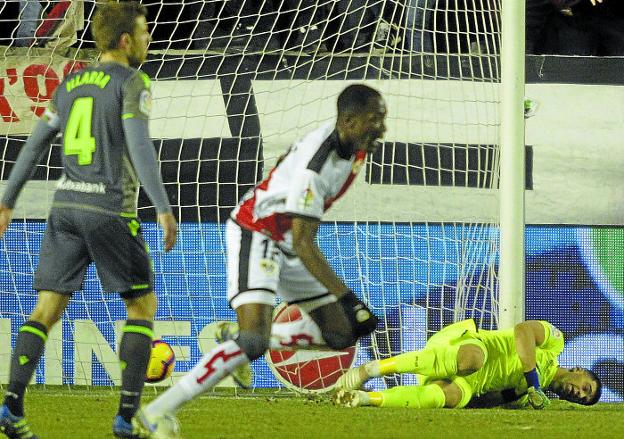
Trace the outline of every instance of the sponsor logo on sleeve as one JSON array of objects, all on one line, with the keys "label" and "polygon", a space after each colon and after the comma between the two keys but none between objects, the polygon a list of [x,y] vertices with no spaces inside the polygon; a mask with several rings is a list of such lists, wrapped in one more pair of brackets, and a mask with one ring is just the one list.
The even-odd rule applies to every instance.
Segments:
[{"label": "sponsor logo on sleeve", "polygon": [[313,204],[315,199],[315,195],[313,191],[309,186],[308,188],[304,190],[301,197],[299,201],[299,208],[302,209],[306,209],[310,208]]},{"label": "sponsor logo on sleeve", "polygon": [[52,109],[49,108],[44,111],[44,114],[42,118],[51,128],[56,129],[60,128],[60,118],[57,113],[52,110]]},{"label": "sponsor logo on sleeve", "polygon": [[152,102],[151,93],[147,90],[143,90],[140,95],[139,104],[139,108],[140,112],[148,116],[150,114],[152,106]]},{"label": "sponsor logo on sleeve", "polygon": [[561,338],[562,336],[562,334],[560,330],[553,326],[551,326],[551,336],[554,338]]},{"label": "sponsor logo on sleeve", "polygon": [[272,277],[277,277],[278,274],[279,276],[279,267],[278,263],[270,259],[264,258],[260,260],[260,264],[259,265],[261,269],[265,274],[266,275]]}]

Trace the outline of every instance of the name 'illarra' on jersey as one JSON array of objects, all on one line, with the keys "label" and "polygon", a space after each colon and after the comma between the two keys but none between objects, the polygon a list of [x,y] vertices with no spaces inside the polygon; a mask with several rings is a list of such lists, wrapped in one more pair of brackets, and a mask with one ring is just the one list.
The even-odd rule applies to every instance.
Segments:
[{"label": "name 'illarra' on jersey", "polygon": [[59,126],[63,129],[62,148],[62,157],[64,172],[57,184],[53,205],[57,207],[72,207],[92,209],[114,213],[136,213],[139,181],[129,156],[122,123],[123,118],[132,117],[147,120],[151,102],[150,81],[147,75],[133,68],[116,63],[101,63],[68,75],[56,90],[47,114],[58,118]]}]

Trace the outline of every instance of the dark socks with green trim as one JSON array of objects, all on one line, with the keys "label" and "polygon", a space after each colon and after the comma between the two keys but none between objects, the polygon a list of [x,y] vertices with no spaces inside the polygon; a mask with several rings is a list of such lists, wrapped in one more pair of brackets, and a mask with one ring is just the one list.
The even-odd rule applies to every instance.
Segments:
[{"label": "dark socks with green trim", "polygon": [[24,416],[24,395],[26,388],[32,377],[43,352],[47,338],[47,328],[43,324],[33,321],[27,321],[19,330],[15,347],[12,357],[10,371],[10,377],[4,402],[12,413],[17,416]]},{"label": "dark socks with green trim", "polygon": [[122,372],[122,384],[120,402],[118,414],[123,417],[124,421],[130,422],[135,413],[139,407],[141,394],[144,385],[147,367],[150,358],[151,350],[151,344],[153,337],[153,323],[150,321],[138,320],[127,320],[126,325],[123,330],[123,335],[121,341],[119,355]]}]

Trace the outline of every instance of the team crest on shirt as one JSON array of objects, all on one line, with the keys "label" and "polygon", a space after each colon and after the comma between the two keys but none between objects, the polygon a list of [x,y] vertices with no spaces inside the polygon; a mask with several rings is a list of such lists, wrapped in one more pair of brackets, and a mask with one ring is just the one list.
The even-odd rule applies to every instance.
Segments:
[{"label": "team crest on shirt", "polygon": [[152,100],[150,91],[146,90],[143,90],[140,95],[139,104],[139,110],[144,114],[148,116],[150,114],[152,106]]},{"label": "team crest on shirt", "polygon": [[304,191],[299,201],[300,208],[305,209],[310,207],[314,201],[315,197],[313,190],[309,187],[304,190]]},{"label": "team crest on shirt", "polygon": [[557,338],[561,338],[562,334],[560,330],[553,326],[551,326],[551,333],[552,337]]},{"label": "team crest on shirt", "polygon": [[352,167],[352,173],[354,174],[358,174],[360,170],[364,163],[364,159],[357,159],[353,162]]},{"label": "team crest on shirt", "polygon": [[274,261],[270,259],[266,258],[260,260],[260,267],[265,274],[269,276],[274,276],[279,272],[278,269],[278,264]]}]

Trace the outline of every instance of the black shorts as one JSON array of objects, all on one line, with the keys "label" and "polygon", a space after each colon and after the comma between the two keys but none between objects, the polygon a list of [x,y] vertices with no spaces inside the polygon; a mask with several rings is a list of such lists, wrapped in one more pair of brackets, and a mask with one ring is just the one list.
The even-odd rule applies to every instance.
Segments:
[{"label": "black shorts", "polygon": [[34,282],[34,289],[51,291],[64,294],[70,294],[81,289],[86,269],[91,262],[95,263],[98,276],[105,292],[119,292],[123,298],[135,298],[153,291],[153,272],[148,249],[142,235],[140,224],[137,219],[69,208],[53,208],[50,214],[40,251],[39,262]]}]

